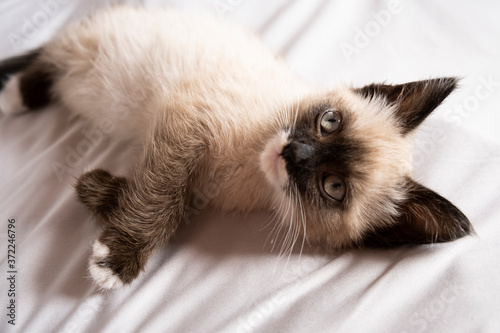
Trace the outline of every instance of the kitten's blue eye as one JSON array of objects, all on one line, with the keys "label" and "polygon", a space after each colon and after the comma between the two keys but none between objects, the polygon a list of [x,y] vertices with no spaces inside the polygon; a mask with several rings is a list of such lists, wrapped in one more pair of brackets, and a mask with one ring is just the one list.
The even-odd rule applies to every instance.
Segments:
[{"label": "kitten's blue eye", "polygon": [[336,201],[341,201],[344,199],[346,191],[346,186],[344,181],[339,176],[333,175],[329,175],[325,177],[324,176],[322,185],[323,189],[327,196]]},{"label": "kitten's blue eye", "polygon": [[319,125],[320,129],[322,135],[327,135],[332,133],[337,130],[340,126],[341,120],[342,119],[341,114],[336,110],[330,109],[326,111],[325,111],[322,116],[321,116]]}]

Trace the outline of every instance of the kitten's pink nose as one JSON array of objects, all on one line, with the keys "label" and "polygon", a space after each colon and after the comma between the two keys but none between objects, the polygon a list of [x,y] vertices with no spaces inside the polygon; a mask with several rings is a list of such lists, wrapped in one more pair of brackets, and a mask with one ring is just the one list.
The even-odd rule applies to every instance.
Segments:
[{"label": "kitten's pink nose", "polygon": [[302,143],[296,141],[292,141],[291,143],[284,147],[281,156],[287,161],[289,161],[295,164],[299,164],[304,162],[310,158],[314,153],[314,148],[308,144]]}]

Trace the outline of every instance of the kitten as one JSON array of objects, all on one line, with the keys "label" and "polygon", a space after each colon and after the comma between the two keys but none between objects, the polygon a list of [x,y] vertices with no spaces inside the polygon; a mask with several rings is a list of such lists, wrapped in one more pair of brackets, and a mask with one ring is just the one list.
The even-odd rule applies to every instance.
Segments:
[{"label": "kitten", "polygon": [[132,282],[143,268],[154,250],[169,240],[185,217],[196,193],[210,185],[216,173],[228,177],[211,201],[213,208],[244,213],[256,210],[267,210],[276,214],[280,223],[287,227],[294,242],[299,238],[331,248],[370,246],[391,246],[451,241],[473,232],[468,219],[452,203],[411,178],[411,137],[414,130],[457,86],[457,78],[440,78],[397,85],[375,84],[356,89],[345,87],[326,89],[305,84],[255,38],[214,19],[184,15],[170,9],[150,10],[120,6],[103,11],[59,33],[49,42],[31,53],[6,60],[0,64],[0,72],[4,79],[0,100],[0,109],[7,114],[42,108],[54,101],[95,125],[107,121],[117,125],[110,135],[119,140],[131,140],[142,144],[143,150],[131,178],[118,177],[99,169],[80,175],[76,185],[77,196],[103,225],[103,232],[94,244],[89,266],[90,274],[100,288],[113,289]]}]

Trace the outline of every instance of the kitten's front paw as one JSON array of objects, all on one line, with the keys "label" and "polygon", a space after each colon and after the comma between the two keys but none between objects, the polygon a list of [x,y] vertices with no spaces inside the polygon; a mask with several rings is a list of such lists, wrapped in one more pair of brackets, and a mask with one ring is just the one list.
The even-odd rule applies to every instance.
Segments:
[{"label": "kitten's front paw", "polygon": [[80,176],[75,186],[79,200],[87,206],[91,211],[105,222],[109,222],[110,217],[118,206],[119,198],[123,191],[128,185],[127,179],[123,177],[115,177],[105,170],[95,169]]},{"label": "kitten's front paw", "polygon": [[109,259],[110,252],[109,248],[98,240],[96,240],[93,246],[93,252],[89,264],[89,271],[91,276],[94,281],[101,289],[106,290],[117,289],[121,288],[124,284],[116,272],[114,272],[109,264],[110,257]]},{"label": "kitten's front paw", "polygon": [[22,95],[21,95],[19,83],[19,75],[16,74],[10,77],[5,84],[3,90],[0,91],[0,112],[7,114],[16,114],[28,111],[28,109],[23,103]]}]

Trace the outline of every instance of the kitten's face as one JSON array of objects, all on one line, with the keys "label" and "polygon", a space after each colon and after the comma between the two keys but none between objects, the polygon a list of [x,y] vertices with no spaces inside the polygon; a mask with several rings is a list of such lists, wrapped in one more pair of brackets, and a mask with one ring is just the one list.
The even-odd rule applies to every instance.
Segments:
[{"label": "kitten's face", "polygon": [[261,166],[276,191],[276,207],[285,224],[289,224],[294,235],[298,235],[299,231],[311,241],[334,247],[342,247],[356,245],[397,245],[407,243],[423,243],[449,240],[462,236],[470,231],[469,222],[458,209],[442,197],[411,180],[411,157],[410,132],[450,93],[456,81],[433,80],[398,86],[374,85],[356,90],[342,89],[317,96],[310,97],[290,107],[290,123],[284,125],[277,135],[267,145],[261,157]]}]

